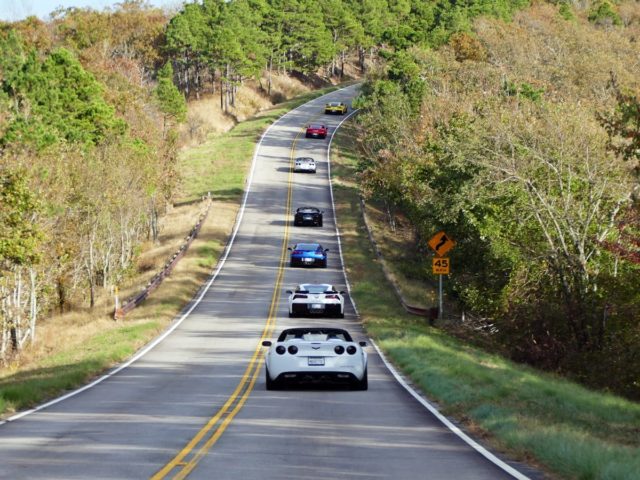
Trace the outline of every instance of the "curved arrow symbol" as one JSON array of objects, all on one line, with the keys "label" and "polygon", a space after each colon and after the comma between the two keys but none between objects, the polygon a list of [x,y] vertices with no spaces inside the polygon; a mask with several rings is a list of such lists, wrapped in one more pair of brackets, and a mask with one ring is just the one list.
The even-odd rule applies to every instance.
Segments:
[{"label": "curved arrow symbol", "polygon": [[447,238],[446,234],[443,234],[440,239],[439,243],[436,245],[434,249],[438,252],[440,248],[446,244],[448,240],[448,236]]}]

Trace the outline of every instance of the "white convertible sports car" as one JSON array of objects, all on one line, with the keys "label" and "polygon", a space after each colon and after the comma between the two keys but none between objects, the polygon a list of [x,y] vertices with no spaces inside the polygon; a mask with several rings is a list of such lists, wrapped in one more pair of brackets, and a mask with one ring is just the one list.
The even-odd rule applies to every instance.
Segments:
[{"label": "white convertible sports car", "polygon": [[295,290],[287,290],[289,297],[289,317],[295,317],[305,315],[335,316],[339,318],[344,318],[344,291],[337,291],[331,284],[302,284],[297,286]]},{"label": "white convertible sports car", "polygon": [[294,172],[316,173],[316,163],[314,159],[309,157],[299,157],[295,159],[294,166]]},{"label": "white convertible sports car", "polygon": [[263,340],[262,345],[269,348],[265,356],[266,390],[276,390],[291,382],[303,383],[314,382],[346,383],[358,390],[368,390],[367,355],[364,349],[366,342],[354,342],[347,331],[339,328],[309,327],[284,329],[275,343]]}]

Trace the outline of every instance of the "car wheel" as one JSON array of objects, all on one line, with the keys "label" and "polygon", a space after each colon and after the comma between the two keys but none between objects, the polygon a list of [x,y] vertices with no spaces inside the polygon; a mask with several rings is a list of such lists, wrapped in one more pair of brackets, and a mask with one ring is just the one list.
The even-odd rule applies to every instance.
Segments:
[{"label": "car wheel", "polygon": [[361,380],[355,382],[354,385],[354,389],[357,390],[364,391],[368,390],[368,378],[367,369],[365,368],[364,374]]},{"label": "car wheel", "polygon": [[309,134],[305,134],[306,139],[307,138],[310,138],[310,135]]},{"label": "car wheel", "polygon": [[343,314],[345,313],[338,313],[337,316],[337,318],[343,319],[345,315]]},{"label": "car wheel", "polygon": [[319,227],[322,227],[323,225],[323,221],[321,218],[318,224]]},{"label": "car wheel", "polygon": [[265,367],[266,390],[279,390],[281,389],[281,385],[280,383],[276,381],[271,379],[269,373],[268,369]]},{"label": "car wheel", "polygon": [[327,259],[325,259],[322,261],[320,266],[323,268],[327,268]]}]

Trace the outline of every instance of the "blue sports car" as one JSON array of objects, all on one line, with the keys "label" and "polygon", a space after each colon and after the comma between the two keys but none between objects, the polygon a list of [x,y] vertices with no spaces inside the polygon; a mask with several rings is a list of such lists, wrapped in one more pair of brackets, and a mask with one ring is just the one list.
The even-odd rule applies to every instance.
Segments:
[{"label": "blue sports car", "polygon": [[318,266],[327,268],[327,253],[330,249],[324,249],[319,243],[301,243],[287,249],[291,251],[290,262],[290,266]]}]

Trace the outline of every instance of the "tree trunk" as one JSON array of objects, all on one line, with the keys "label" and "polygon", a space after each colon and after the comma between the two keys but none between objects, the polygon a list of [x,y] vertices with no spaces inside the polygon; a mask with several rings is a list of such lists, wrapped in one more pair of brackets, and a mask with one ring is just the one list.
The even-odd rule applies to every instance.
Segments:
[{"label": "tree trunk", "polygon": [[38,312],[37,295],[37,287],[36,280],[37,278],[35,269],[31,268],[29,269],[30,276],[30,282],[31,286],[30,297],[30,337],[32,345],[35,341],[36,337],[36,321]]},{"label": "tree trunk", "polygon": [[271,96],[272,84],[272,78],[273,58],[273,54],[271,54],[269,58],[268,70],[267,77],[267,93],[269,97]]},{"label": "tree trunk", "polygon": [[64,283],[65,280],[63,276],[59,276],[56,281],[56,287],[58,298],[59,314],[63,314],[65,310],[66,300],[66,289]]},{"label": "tree trunk", "polygon": [[220,107],[223,112],[224,110],[224,95],[223,78],[221,74],[220,79]]}]

